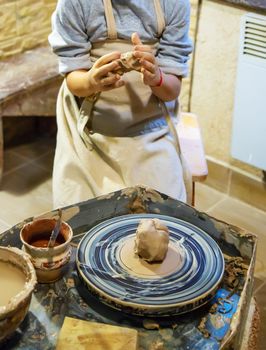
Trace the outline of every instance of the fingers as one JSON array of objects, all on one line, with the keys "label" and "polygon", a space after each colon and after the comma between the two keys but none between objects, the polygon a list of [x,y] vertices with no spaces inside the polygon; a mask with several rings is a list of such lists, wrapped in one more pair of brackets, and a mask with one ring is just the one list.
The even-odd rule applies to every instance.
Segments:
[{"label": "fingers", "polygon": [[114,52],[105,55],[99,58],[94,64],[91,69],[87,72],[88,76],[88,85],[90,90],[97,92],[105,91],[120,87],[125,84],[124,83],[119,74],[114,72],[119,68],[118,60],[121,56],[121,52]]},{"label": "fingers", "polygon": [[115,60],[120,58],[121,54],[121,53],[117,51],[109,54],[107,54],[101,57],[94,63],[94,67],[96,68],[100,68],[100,67],[109,63]]},{"label": "fingers", "polygon": [[134,52],[139,52],[137,51],[143,52],[147,52],[153,54],[153,48],[152,50],[151,46],[147,45],[136,45],[134,48]]},{"label": "fingers", "polygon": [[108,73],[115,71],[119,66],[117,62],[115,61],[112,62],[107,64],[105,64],[105,65],[98,68],[97,71],[97,76],[100,78],[108,75]]},{"label": "fingers", "polygon": [[155,59],[154,55],[150,52],[145,51],[145,52],[138,51],[134,51],[134,57],[138,58],[140,62],[143,61],[148,61],[154,64],[155,63]]},{"label": "fingers", "polygon": [[142,73],[143,73],[145,81],[148,80],[146,81],[151,81],[156,79],[156,77],[154,73],[152,73],[149,71],[143,69]]},{"label": "fingers", "polygon": [[150,62],[146,60],[142,60],[144,61],[140,61],[141,65],[142,68],[147,71],[151,73],[151,74],[155,74],[157,69],[157,66],[153,63]]},{"label": "fingers", "polygon": [[145,74],[144,75],[144,80],[147,81],[156,79],[157,75],[158,65],[155,58],[153,54],[145,52],[140,52],[138,51],[134,53],[134,55],[137,59],[138,57],[141,67],[141,73]]},{"label": "fingers", "polygon": [[148,75],[148,79],[154,78],[156,71],[157,66],[156,61],[152,47],[148,45],[143,45],[139,37],[138,33],[134,32],[131,37],[132,43],[134,45],[134,49],[133,56],[140,60],[139,61],[141,65],[141,72]]},{"label": "fingers", "polygon": [[137,32],[134,32],[131,37],[132,44],[135,46],[136,45],[142,45],[142,43]]},{"label": "fingers", "polygon": [[110,74],[109,76],[102,78],[100,82],[102,86],[106,86],[115,84],[119,81],[121,77],[117,74]]},{"label": "fingers", "polygon": [[108,91],[113,89],[118,88],[126,84],[125,83],[124,81],[120,79],[120,80],[115,83],[111,85],[105,86],[102,88],[102,91]]}]

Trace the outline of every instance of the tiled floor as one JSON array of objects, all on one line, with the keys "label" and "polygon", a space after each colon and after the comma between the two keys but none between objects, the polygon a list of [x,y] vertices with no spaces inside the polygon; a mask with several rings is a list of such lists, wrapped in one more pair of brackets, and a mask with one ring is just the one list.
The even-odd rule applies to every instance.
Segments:
[{"label": "tiled floor", "polygon": [[[55,143],[54,137],[39,140],[33,143],[20,146],[6,150],[4,156],[5,163],[3,180],[1,185],[0,196],[0,233],[17,223],[28,217],[52,210],[51,178],[53,158]],[[261,323],[260,339],[258,349],[261,350],[265,349],[266,319],[266,264],[265,260],[266,240],[266,213],[228,196],[221,193],[203,184],[196,184],[196,208],[224,221],[243,228],[258,235],[259,240],[258,246],[255,279],[255,285],[254,294],[260,309]]]}]

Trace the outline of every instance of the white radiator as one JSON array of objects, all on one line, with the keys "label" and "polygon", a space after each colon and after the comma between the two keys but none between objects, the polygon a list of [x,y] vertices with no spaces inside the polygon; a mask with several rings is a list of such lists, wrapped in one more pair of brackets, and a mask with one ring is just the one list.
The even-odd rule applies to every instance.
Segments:
[{"label": "white radiator", "polygon": [[241,24],[240,47],[238,61],[234,106],[231,150],[233,157],[247,163],[264,170],[266,169],[266,16],[249,13],[244,16]]}]

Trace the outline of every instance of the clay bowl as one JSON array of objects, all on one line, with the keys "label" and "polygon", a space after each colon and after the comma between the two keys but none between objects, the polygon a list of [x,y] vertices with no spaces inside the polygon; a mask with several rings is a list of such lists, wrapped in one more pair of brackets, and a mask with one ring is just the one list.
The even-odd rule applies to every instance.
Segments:
[{"label": "clay bowl", "polygon": [[36,277],[36,273],[28,255],[24,252],[16,248],[0,247],[0,324],[0,343],[5,339],[12,334],[24,319],[27,313],[31,301],[32,293],[37,282]]},{"label": "clay bowl", "polygon": [[59,234],[54,247],[47,247],[52,232],[56,224],[56,219],[40,219],[28,223],[24,225],[20,232],[20,237],[23,244],[22,249],[29,254],[37,275],[37,279],[39,283],[51,283],[56,281],[62,277],[67,270],[71,255],[71,245],[70,245],[73,234],[71,227],[67,223],[63,221],[61,225]]}]

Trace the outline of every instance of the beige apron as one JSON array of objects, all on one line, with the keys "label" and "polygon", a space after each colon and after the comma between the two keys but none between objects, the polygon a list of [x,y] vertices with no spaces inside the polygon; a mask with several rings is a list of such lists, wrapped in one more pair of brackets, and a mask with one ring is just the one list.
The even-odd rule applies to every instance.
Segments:
[{"label": "beige apron", "polygon": [[[182,201],[186,202],[186,191],[183,179],[183,172],[175,141],[167,125],[143,134],[139,132],[136,136],[132,136],[132,132],[151,120],[156,120],[164,115],[158,100],[152,93],[151,89],[142,82],[142,76],[139,72],[133,71],[124,75],[125,86],[101,93],[95,103],[88,98],[83,101],[81,108],[79,108],[75,98],[64,81],[59,92],[57,104],[57,116],[58,132],[53,174],[53,185],[54,207],[65,206],[128,187],[139,185],[150,187]],[[115,51],[127,52],[132,50],[132,43],[124,40],[118,40],[112,8],[111,0],[104,0],[105,13],[108,32],[108,39],[104,42],[97,42],[92,45],[91,56],[93,62],[103,55]],[[154,0],[157,17],[159,37],[164,28],[164,19],[159,0]],[[156,51],[157,43],[150,43]]]}]

